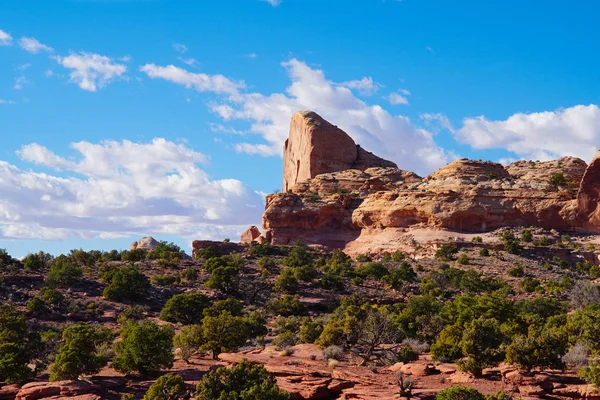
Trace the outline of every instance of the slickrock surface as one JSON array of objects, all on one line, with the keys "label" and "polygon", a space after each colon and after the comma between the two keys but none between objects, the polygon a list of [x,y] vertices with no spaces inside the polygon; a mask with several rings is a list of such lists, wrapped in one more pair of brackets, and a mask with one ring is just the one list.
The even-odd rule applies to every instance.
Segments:
[{"label": "slickrock surface", "polygon": [[[600,154],[595,157],[589,167],[583,160],[569,156],[546,162],[519,161],[506,166],[493,162],[459,159],[424,178],[411,172],[399,169],[392,163],[363,152],[345,132],[324,120],[315,113],[305,111],[294,114],[288,139],[284,151],[284,192],[267,196],[263,222],[264,231],[258,241],[282,245],[301,240],[307,243],[342,248],[352,248],[352,242],[368,231],[373,236],[391,229],[390,237],[399,229],[418,227],[440,228],[465,232],[484,232],[507,226],[535,226],[563,231],[600,232],[600,210],[597,205],[600,194]],[[556,184],[556,177],[564,178],[564,182]]]}]

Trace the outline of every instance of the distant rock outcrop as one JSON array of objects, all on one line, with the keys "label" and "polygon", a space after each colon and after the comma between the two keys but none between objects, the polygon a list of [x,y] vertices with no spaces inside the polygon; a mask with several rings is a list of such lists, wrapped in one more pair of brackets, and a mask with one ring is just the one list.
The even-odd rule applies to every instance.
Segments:
[{"label": "distant rock outcrop", "polygon": [[364,230],[371,231],[415,227],[436,227],[469,232],[483,232],[507,226],[537,226],[549,229],[584,231],[600,231],[600,151],[589,166],[580,158],[566,157],[546,162],[519,161],[506,166],[497,163],[464,159],[456,160],[423,179],[411,172],[398,169],[395,165],[361,149],[347,134],[312,112],[294,113],[289,137],[284,148],[284,192],[267,196],[261,239],[268,237],[273,244],[290,244],[298,240],[311,243],[343,248],[362,234]]},{"label": "distant rock outcrop", "polygon": [[251,227],[246,230],[246,231],[242,233],[240,241],[240,243],[246,244],[250,244],[251,243],[260,237],[261,233],[259,229],[255,226],[251,226]]},{"label": "distant rock outcrop", "polygon": [[397,167],[394,163],[380,158],[358,146],[350,136],[337,127],[331,124],[312,111],[301,111],[295,113],[292,117],[289,137],[284,144],[284,166],[283,191],[286,192],[293,187],[296,183],[303,182],[320,174],[347,170],[351,169],[364,170],[370,167]]},{"label": "distant rock outcrop", "polygon": [[145,251],[150,251],[154,249],[158,246],[159,242],[157,241],[152,237],[144,237],[136,241],[135,241],[131,244],[130,249],[132,251],[138,249],[147,250]]}]

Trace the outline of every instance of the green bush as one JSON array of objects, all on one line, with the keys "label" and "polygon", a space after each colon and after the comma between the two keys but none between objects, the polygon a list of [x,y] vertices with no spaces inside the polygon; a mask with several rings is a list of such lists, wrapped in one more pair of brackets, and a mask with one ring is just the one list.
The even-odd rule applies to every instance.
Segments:
[{"label": "green bush", "polygon": [[174,323],[180,323],[185,325],[198,324],[202,320],[204,310],[211,305],[211,299],[207,296],[201,293],[185,293],[174,295],[167,301],[160,314],[160,319]]},{"label": "green bush", "polygon": [[396,351],[396,360],[399,362],[407,363],[418,360],[419,358],[419,353],[410,347],[406,346],[402,347]]},{"label": "green bush", "polygon": [[183,361],[188,362],[193,353],[198,350],[203,343],[203,333],[201,325],[185,325],[181,330],[179,334],[174,337],[173,343],[175,347],[180,349],[180,356]]},{"label": "green bush", "polygon": [[513,233],[509,232],[503,232],[500,236],[504,246],[505,251],[511,254],[520,254],[522,250],[522,247],[518,239],[514,235]]},{"label": "green bush", "polygon": [[463,329],[462,327],[454,325],[449,325],[444,328],[435,342],[431,346],[431,352],[433,360],[444,362],[454,362],[462,358],[463,354],[462,349],[460,346],[460,340],[462,339]]},{"label": "green bush", "polygon": [[454,255],[458,252],[458,248],[456,246],[452,245],[444,245],[439,249],[437,250],[434,257],[445,261],[450,261],[454,259]]},{"label": "green bush", "polygon": [[173,363],[172,342],[173,344],[174,331],[171,326],[160,326],[147,320],[142,322],[128,324],[123,327],[120,333],[121,340],[116,342],[115,347],[116,356],[113,361],[113,367],[118,371],[124,373],[130,373],[135,372],[142,376],[154,375],[162,369],[167,369],[172,367]]},{"label": "green bush", "polygon": [[389,273],[388,268],[384,264],[377,262],[372,262],[365,265],[362,265],[354,269],[354,273],[355,275],[364,279],[369,279],[367,278],[376,279],[380,279]]},{"label": "green bush", "polygon": [[80,267],[75,264],[71,258],[64,256],[60,256],[53,261],[45,281],[48,286],[53,287],[57,287],[68,288],[78,281],[82,277],[83,273]]},{"label": "green bush", "polygon": [[568,186],[568,182],[566,178],[563,173],[554,173],[549,180],[550,184],[558,188],[560,187],[564,187]]},{"label": "green bush", "polygon": [[249,338],[249,331],[243,317],[237,317],[226,311],[224,311],[216,316],[209,315],[204,317],[202,325],[202,331],[203,343],[201,347],[202,350],[212,352],[213,359],[217,359],[218,355],[222,352],[233,352],[238,350]]},{"label": "green bush", "polygon": [[272,299],[267,305],[266,307],[269,312],[274,315],[288,316],[295,315],[303,315],[307,313],[306,307],[301,303],[298,296],[284,295],[277,298]]},{"label": "green bush", "polygon": [[219,267],[213,270],[211,274],[211,278],[204,284],[207,288],[211,288],[222,292],[228,294],[235,294],[239,291],[240,279],[239,271],[235,267],[227,266],[225,267]]},{"label": "green bush", "polygon": [[489,318],[482,317],[473,321],[465,327],[460,344],[465,360],[459,360],[458,365],[463,371],[473,374],[476,377],[481,377],[483,368],[491,367],[496,365],[502,360],[504,355],[500,349],[504,339],[504,337],[500,330],[497,320]]},{"label": "green bush", "polygon": [[181,272],[181,278],[182,278],[189,282],[192,282],[197,280],[199,275],[197,269],[191,266],[190,266],[185,269],[185,270]]},{"label": "green bush", "polygon": [[76,380],[82,375],[92,375],[97,373],[108,361],[103,355],[98,352],[98,348],[101,344],[109,342],[112,338],[112,334],[108,328],[95,328],[89,325],[82,323],[68,327],[64,330],[62,336],[63,342],[60,347],[54,363],[50,367],[50,381],[65,380]]},{"label": "green bush", "polygon": [[464,254],[459,255],[456,261],[458,265],[468,265],[470,262],[470,260],[467,254],[463,253]]},{"label": "green bush", "polygon": [[507,272],[508,275],[514,277],[523,277],[524,275],[524,270],[522,266],[518,265],[509,269]]},{"label": "green bush", "polygon": [[287,256],[283,258],[282,263],[283,266],[296,268],[305,266],[309,266],[313,264],[313,256],[304,246],[297,244],[290,252]]},{"label": "green bush", "polygon": [[10,303],[5,303],[0,306],[0,383],[10,384],[23,382],[35,375],[35,372],[28,365],[38,358],[41,353],[41,340],[38,333],[30,329],[27,324],[25,316],[20,312]]},{"label": "green bush", "polygon": [[600,388],[600,361],[591,361],[588,366],[580,370],[580,375],[586,382],[591,384],[595,386],[596,388]]},{"label": "green bush", "polygon": [[490,255],[489,250],[486,248],[481,248],[479,251],[479,255],[482,257],[489,257]]},{"label": "green bush", "polygon": [[458,386],[454,386],[447,389],[440,391],[436,396],[436,400],[485,400],[484,395],[480,393],[477,389],[470,387]]},{"label": "green bush", "polygon": [[272,344],[278,348],[282,349],[296,345],[298,341],[298,336],[293,332],[289,331],[285,331],[280,334],[276,336],[273,340]]},{"label": "green bush", "polygon": [[321,287],[327,290],[342,291],[346,288],[342,279],[339,275],[329,272],[323,275],[320,281]]},{"label": "green bush", "polygon": [[117,316],[117,323],[122,326],[129,322],[142,320],[146,318],[146,311],[144,307],[139,305],[129,306]]},{"label": "green bush", "polygon": [[555,329],[542,329],[538,330],[531,330],[528,336],[518,335],[513,338],[512,343],[506,348],[506,361],[509,363],[530,371],[534,368],[547,369],[545,368],[560,369],[564,367],[562,357],[566,352],[568,343],[568,339],[564,331],[559,331]]},{"label": "green bush", "polygon": [[538,287],[540,287],[540,281],[534,278],[528,277],[525,278],[519,282],[519,286],[523,291],[527,293],[531,293],[535,292]]},{"label": "green bush", "polygon": [[289,400],[290,395],[278,388],[275,378],[268,373],[264,366],[260,365],[253,365],[245,359],[239,364],[231,368],[222,367],[204,376],[197,388],[198,395],[197,399],[204,400]]},{"label": "green bush", "polygon": [[143,249],[136,249],[134,250],[128,251],[126,250],[121,253],[121,261],[130,262],[137,262],[145,260],[147,255],[147,251]]},{"label": "green bush", "polygon": [[323,325],[315,321],[313,321],[307,316],[303,321],[300,327],[299,332],[299,338],[302,343],[314,343],[318,339],[321,334],[323,330]]},{"label": "green bush", "polygon": [[154,275],[150,277],[150,281],[153,285],[162,286],[169,286],[180,282],[180,278],[179,276],[169,275]]},{"label": "green bush", "polygon": [[29,270],[38,271],[46,267],[48,263],[52,260],[52,256],[42,251],[32,254],[27,255],[23,262],[24,268]]},{"label": "green bush", "polygon": [[110,300],[116,301],[137,300],[141,300],[146,298],[150,287],[150,283],[147,277],[139,271],[138,267],[134,265],[130,265],[118,269],[112,275],[110,284],[104,289],[103,294],[104,297]]},{"label": "green bush", "polygon": [[280,273],[279,277],[275,280],[274,285],[275,290],[286,293],[296,293],[298,289],[299,284],[294,271],[292,268],[284,268]]},{"label": "green bush", "polygon": [[181,398],[186,392],[186,388],[184,380],[181,376],[175,375],[163,375],[157,379],[155,383],[151,385],[147,392],[146,392],[142,400],[172,400]]},{"label": "green bush", "polygon": [[526,242],[532,242],[533,240],[533,235],[531,231],[527,229],[526,229],[522,231],[521,237],[521,241]]}]

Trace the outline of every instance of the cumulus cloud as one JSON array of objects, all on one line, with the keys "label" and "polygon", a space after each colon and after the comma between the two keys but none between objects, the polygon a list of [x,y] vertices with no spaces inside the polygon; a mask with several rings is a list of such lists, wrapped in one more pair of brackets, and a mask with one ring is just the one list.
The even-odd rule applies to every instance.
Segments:
[{"label": "cumulus cloud", "polygon": [[19,46],[26,51],[30,53],[36,54],[42,52],[53,52],[53,48],[50,47],[41,43],[37,39],[26,37],[22,37],[19,41]]},{"label": "cumulus cloud", "polygon": [[136,143],[128,141],[109,141],[98,143],[80,142],[70,145],[77,155],[72,158],[64,158],[45,147],[35,143],[21,147],[18,156],[24,161],[52,170],[61,170],[60,174],[37,172],[33,169],[22,169],[0,160],[0,190],[3,194],[0,200],[0,238],[41,239],[56,240],[74,237],[89,239],[151,234],[156,235],[177,235],[190,238],[200,234],[215,238],[234,237],[246,227],[259,220],[263,205],[263,196],[253,191],[240,181],[233,179],[212,180],[199,166],[207,161],[204,155],[184,145],[161,139],[155,139],[148,143]]},{"label": "cumulus cloud", "polygon": [[483,116],[465,119],[461,128],[453,132],[458,141],[468,144],[475,149],[488,149],[497,148],[506,149],[523,158],[545,160],[567,155],[579,157],[588,161],[594,156],[600,142],[600,110],[598,106],[593,104],[587,106],[581,105],[550,111],[531,113],[517,113],[504,120],[488,120]]},{"label": "cumulus cloud", "polygon": [[360,94],[368,96],[375,94],[379,89],[383,86],[373,81],[372,77],[364,77],[359,80],[354,80],[343,83],[340,85],[348,88],[357,90]]},{"label": "cumulus cloud", "polygon": [[0,30],[0,46],[8,46],[12,45],[12,36],[6,32],[2,30]]},{"label": "cumulus cloud", "polygon": [[200,92],[211,92],[219,94],[228,94],[233,95],[239,92],[238,90],[245,87],[244,83],[231,80],[222,75],[210,75],[202,73],[192,73],[186,70],[173,65],[163,66],[158,66],[154,64],[146,64],[139,69],[153,79],[162,79],[185,86],[187,88],[192,88]]},{"label": "cumulus cloud", "polygon": [[445,151],[436,144],[431,133],[414,125],[408,117],[392,114],[378,105],[370,105],[357,98],[349,88],[327,79],[321,70],[315,69],[300,61],[293,59],[287,62],[282,63],[292,81],[285,93],[275,93],[268,95],[257,93],[244,93],[233,96],[223,103],[214,105],[213,110],[225,120],[239,119],[250,122],[250,132],[261,136],[265,143],[240,143],[235,147],[239,151],[267,156],[281,154],[284,142],[289,133],[289,123],[291,116],[295,111],[307,109],[315,111],[350,134],[358,144],[378,155],[394,161],[402,168],[413,170],[421,174],[426,174],[446,164],[454,155]]},{"label": "cumulus cloud", "polygon": [[397,92],[392,92],[387,98],[391,105],[407,105],[408,101],[407,97],[404,96]]},{"label": "cumulus cloud", "polygon": [[125,65],[114,62],[111,58],[93,53],[82,52],[78,54],[73,53],[65,57],[58,56],[54,57],[57,62],[65,68],[71,70],[70,75],[70,81],[77,84],[81,89],[93,92],[100,88],[117,79],[122,78],[127,70]]},{"label": "cumulus cloud", "polygon": [[[236,151],[265,156],[281,155],[284,142],[289,133],[290,118],[295,111],[308,109],[315,111],[350,134],[358,144],[380,156],[395,161],[402,168],[409,169],[421,174],[427,174],[444,165],[457,155],[445,151],[435,143],[432,133],[417,126],[406,116],[391,114],[379,105],[370,105],[355,96],[347,82],[339,83],[328,80],[323,72],[295,59],[282,63],[292,83],[284,93],[265,94],[254,92],[245,92],[245,83],[233,81],[221,75],[210,75],[193,73],[173,65],[163,66],[148,64],[140,68],[150,77],[167,80],[199,91],[223,95],[211,104],[212,111],[226,121],[242,120],[249,123],[246,138],[253,134],[259,139],[235,144]],[[356,88],[369,86],[371,80],[354,81],[364,83],[352,85]]]}]

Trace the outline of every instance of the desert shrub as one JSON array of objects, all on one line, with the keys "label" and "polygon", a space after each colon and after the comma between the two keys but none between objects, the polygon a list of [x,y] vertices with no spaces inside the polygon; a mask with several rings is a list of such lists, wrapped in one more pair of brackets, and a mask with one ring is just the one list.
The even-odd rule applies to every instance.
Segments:
[{"label": "desert shrub", "polygon": [[195,268],[191,266],[185,268],[185,270],[181,272],[181,278],[185,279],[186,281],[191,282],[196,281],[198,278],[198,270]]},{"label": "desert shrub", "polygon": [[486,248],[481,248],[479,251],[479,255],[482,257],[489,257],[490,254],[488,249]]},{"label": "desert shrub", "polygon": [[538,287],[540,287],[540,281],[537,279],[531,277],[527,277],[525,278],[519,282],[519,286],[523,291],[527,293],[531,293],[535,292]]},{"label": "desert shrub", "polygon": [[437,393],[436,400],[485,400],[484,395],[480,393],[477,389],[470,387],[458,386],[454,386],[447,389],[445,389]]},{"label": "desert shrub", "polygon": [[595,279],[600,278],[600,266],[596,265],[594,265],[590,267],[589,271],[589,275],[591,279]]},{"label": "desert shrub", "polygon": [[495,366],[498,362],[502,361],[504,355],[500,349],[504,339],[504,337],[500,330],[497,320],[482,317],[474,320],[466,326],[459,344],[465,359],[458,362],[459,367],[464,371],[472,374],[476,377],[480,377],[484,368]]},{"label": "desert shrub", "polygon": [[472,238],[472,242],[475,243],[483,243],[483,239],[479,236],[476,236]]},{"label": "desert shrub", "polygon": [[388,273],[380,279],[392,287],[392,288],[397,289],[401,287],[404,283],[411,282],[415,280],[417,276],[414,270],[410,264],[406,262],[404,262],[396,267],[389,268]]},{"label": "desert shrub", "polygon": [[276,259],[268,257],[264,257],[260,258],[257,262],[257,266],[261,269],[262,272],[268,274],[275,270],[276,269],[278,264]]},{"label": "desert shrub", "polygon": [[295,315],[303,315],[307,312],[306,308],[300,301],[298,296],[284,295],[277,298],[272,299],[267,305],[266,307],[269,312],[274,315],[288,316]]},{"label": "desert shrub", "polygon": [[169,275],[154,275],[150,277],[150,282],[155,285],[160,286],[169,286],[179,282],[180,280],[179,276]]},{"label": "desert shrub", "polygon": [[157,379],[155,383],[151,385],[147,392],[145,394],[142,400],[173,400],[181,398],[186,392],[186,388],[184,380],[181,376],[175,375],[163,375]]},{"label": "desert shrub", "polygon": [[586,382],[591,384],[595,386],[596,388],[600,388],[600,361],[591,361],[588,366],[580,370],[580,375]]},{"label": "desert shrub", "polygon": [[572,288],[569,293],[569,300],[571,308],[577,310],[584,308],[589,305],[592,304],[600,303],[600,291],[597,285],[591,282],[585,281],[577,281]]},{"label": "desert shrub", "polygon": [[538,240],[533,243],[537,246],[548,246],[551,244],[550,240],[547,236],[543,236]]},{"label": "desert shrub", "polygon": [[370,262],[370,263],[356,267],[354,271],[355,275],[364,279],[381,279],[389,273],[388,268],[384,264],[377,262]]},{"label": "desert shrub", "polygon": [[549,180],[550,184],[558,188],[561,187],[566,187],[568,184],[567,180],[563,173],[554,173]]},{"label": "desert shrub", "polygon": [[328,290],[343,291],[345,287],[344,283],[341,277],[337,274],[330,272],[326,272],[322,277],[320,281],[321,287]]},{"label": "desert shrub", "polygon": [[35,297],[29,301],[26,306],[28,310],[36,314],[42,314],[47,312],[48,308],[45,302],[38,297]]},{"label": "desert shrub", "polygon": [[505,251],[511,254],[520,254],[522,250],[522,247],[518,240],[513,233],[509,232],[503,232],[500,236],[504,246]]},{"label": "desert shrub", "polygon": [[280,249],[274,246],[272,246],[266,243],[265,244],[253,243],[248,251],[248,255],[256,257],[259,256],[265,257],[267,256],[280,255]]},{"label": "desert shrub", "polygon": [[330,346],[329,346],[323,350],[323,358],[325,362],[327,362],[332,359],[335,360],[339,361],[343,361],[344,359],[344,351],[342,347],[334,345]]},{"label": "desert shrub", "polygon": [[180,356],[183,361],[188,362],[193,353],[198,350],[203,343],[203,331],[201,325],[185,325],[181,330],[179,334],[174,337],[173,342],[174,346],[180,349]]},{"label": "desert shrub", "polygon": [[588,365],[589,357],[589,351],[588,347],[583,343],[578,342],[568,350],[562,358],[562,361],[569,367],[579,369]]},{"label": "desert shrub", "polygon": [[323,325],[306,317],[303,321],[300,327],[299,332],[299,338],[302,343],[314,343],[319,337],[323,330]]},{"label": "desert shrub", "polygon": [[213,270],[210,278],[204,285],[208,288],[219,290],[224,293],[229,294],[235,294],[239,291],[240,279],[239,270],[234,267],[228,266],[224,267],[219,267]]},{"label": "desert shrub", "polygon": [[356,261],[359,262],[363,263],[366,262],[372,262],[372,257],[368,254],[360,254],[356,257]]},{"label": "desert shrub", "polygon": [[313,263],[313,255],[303,246],[299,244],[296,244],[286,257],[284,257],[282,261],[282,265],[289,267],[300,267],[314,264]]},{"label": "desert shrub", "polygon": [[60,256],[53,261],[45,281],[48,286],[53,287],[58,287],[67,288],[71,286],[79,280],[83,274],[81,268],[75,264],[71,258],[64,256]]},{"label": "desert shrub", "polygon": [[0,249],[0,268],[4,268],[18,265],[18,260],[14,259],[5,249]]},{"label": "desert shrub", "polygon": [[148,252],[147,258],[153,260],[160,259],[178,261],[184,258],[185,252],[177,245],[171,242],[163,241],[159,241],[155,248]]},{"label": "desert shrub", "polygon": [[462,265],[468,265],[470,262],[470,260],[467,254],[463,253],[462,254],[458,256],[457,261],[456,259],[457,264]]},{"label": "desert shrub", "polygon": [[485,395],[485,400],[512,400],[512,398],[511,394],[506,391],[499,391],[493,394],[489,394]]},{"label": "desert shrub", "polygon": [[273,338],[273,345],[280,349],[288,348],[297,344],[298,340],[297,335],[293,332],[289,331],[285,331]]},{"label": "desert shrub", "polygon": [[121,261],[130,262],[137,262],[145,260],[147,255],[147,251],[143,249],[135,249],[133,250],[128,251],[126,250],[121,252]]},{"label": "desert shrub", "polygon": [[186,325],[197,324],[202,320],[204,310],[211,305],[211,301],[209,297],[201,293],[184,293],[174,295],[167,301],[160,314],[160,319],[174,323],[180,323]]},{"label": "desert shrub", "polygon": [[449,261],[453,260],[456,253],[458,252],[458,248],[454,245],[444,245],[439,249],[437,250],[434,257],[445,261]]},{"label": "desert shrub", "polygon": [[408,363],[412,361],[415,361],[419,359],[419,353],[410,347],[408,346],[402,346],[396,351],[396,355],[395,356],[396,360],[395,361],[406,363]]},{"label": "desert shrub", "polygon": [[397,262],[403,262],[406,258],[406,254],[401,251],[396,251],[392,256],[392,261]]},{"label": "desert shrub", "polygon": [[25,316],[9,303],[0,304],[0,383],[20,383],[34,376],[35,372],[28,365],[32,362],[37,359],[41,352],[41,342],[40,335],[31,329],[27,324]]},{"label": "desert shrub", "polygon": [[462,327],[455,325],[451,325],[444,328],[437,339],[431,346],[431,352],[433,360],[445,362],[454,362],[462,358],[463,354],[460,344],[462,337],[463,330]]},{"label": "desert shrub", "polygon": [[275,280],[274,284],[274,288],[278,291],[288,293],[296,293],[298,289],[299,284],[293,269],[291,268],[284,268],[280,273],[279,277]]},{"label": "desert shrub", "polygon": [[540,330],[530,330],[528,336],[518,335],[513,338],[512,343],[506,348],[506,361],[511,364],[516,365],[529,371],[535,368],[539,368],[543,369],[548,368],[560,369],[564,366],[561,358],[565,353],[568,341],[565,332],[554,329],[542,329]]},{"label": "desert shrub", "polygon": [[294,275],[298,281],[310,282],[318,276],[318,270],[312,265],[306,265],[304,266],[295,268],[294,271]]},{"label": "desert shrub", "polygon": [[203,343],[201,347],[202,350],[212,352],[213,359],[217,359],[218,355],[222,352],[228,352],[237,351],[238,348],[245,344],[250,335],[243,317],[236,317],[225,311],[216,316],[205,316],[202,325],[202,331]]},{"label": "desert shrub", "polygon": [[129,373],[136,372],[142,376],[146,376],[156,374],[163,368],[167,369],[172,367],[173,359],[172,346],[174,331],[171,326],[160,326],[147,320],[142,322],[128,324],[121,330],[120,335],[121,340],[115,343],[115,348],[116,356],[113,361],[113,366],[118,372]]},{"label": "desert shrub", "polygon": [[63,342],[60,347],[54,363],[50,367],[50,381],[65,380],[75,380],[81,375],[92,375],[98,372],[107,363],[108,359],[98,352],[99,345],[112,341],[112,335],[109,329],[104,327],[96,328],[83,323],[80,323],[69,327],[64,330],[62,336]]},{"label": "desert shrub", "polygon": [[220,314],[224,311],[228,312],[234,316],[242,316],[244,307],[242,302],[237,300],[233,298],[227,298],[227,299],[214,302],[210,307],[204,309],[204,316],[216,316]]},{"label": "desert shrub", "polygon": [[24,268],[29,270],[38,271],[46,267],[52,259],[51,255],[42,251],[27,255],[23,261]]},{"label": "desert shrub", "polygon": [[146,299],[150,285],[148,278],[142,273],[141,273],[136,265],[129,265],[116,270],[112,275],[110,284],[104,289],[103,294],[104,297],[110,300],[116,301],[137,300]]},{"label": "desert shrub", "polygon": [[211,272],[217,268],[227,266],[227,264],[224,258],[222,257],[211,257],[206,260],[203,266],[204,269],[210,272]]},{"label": "desert shrub", "polygon": [[222,367],[205,375],[196,389],[198,393],[197,399],[206,400],[288,400],[290,397],[287,393],[278,388],[275,378],[268,373],[264,366],[260,365],[253,365],[245,359],[242,362],[231,368]]},{"label": "desert shrub", "polygon": [[509,269],[507,272],[508,275],[514,277],[523,277],[524,275],[524,270],[522,266],[518,265]]},{"label": "desert shrub", "polygon": [[533,235],[531,231],[532,230],[526,229],[522,231],[521,237],[521,241],[528,243],[533,241]]},{"label": "desert shrub", "polygon": [[118,315],[117,319],[117,323],[122,326],[128,322],[135,321],[139,321],[145,319],[146,315],[146,311],[144,307],[139,305],[135,305],[133,306],[129,306]]},{"label": "desert shrub", "polygon": [[403,340],[401,344],[404,346],[409,347],[415,351],[419,354],[427,352],[430,350],[430,345],[426,342],[413,338],[407,338]]}]

